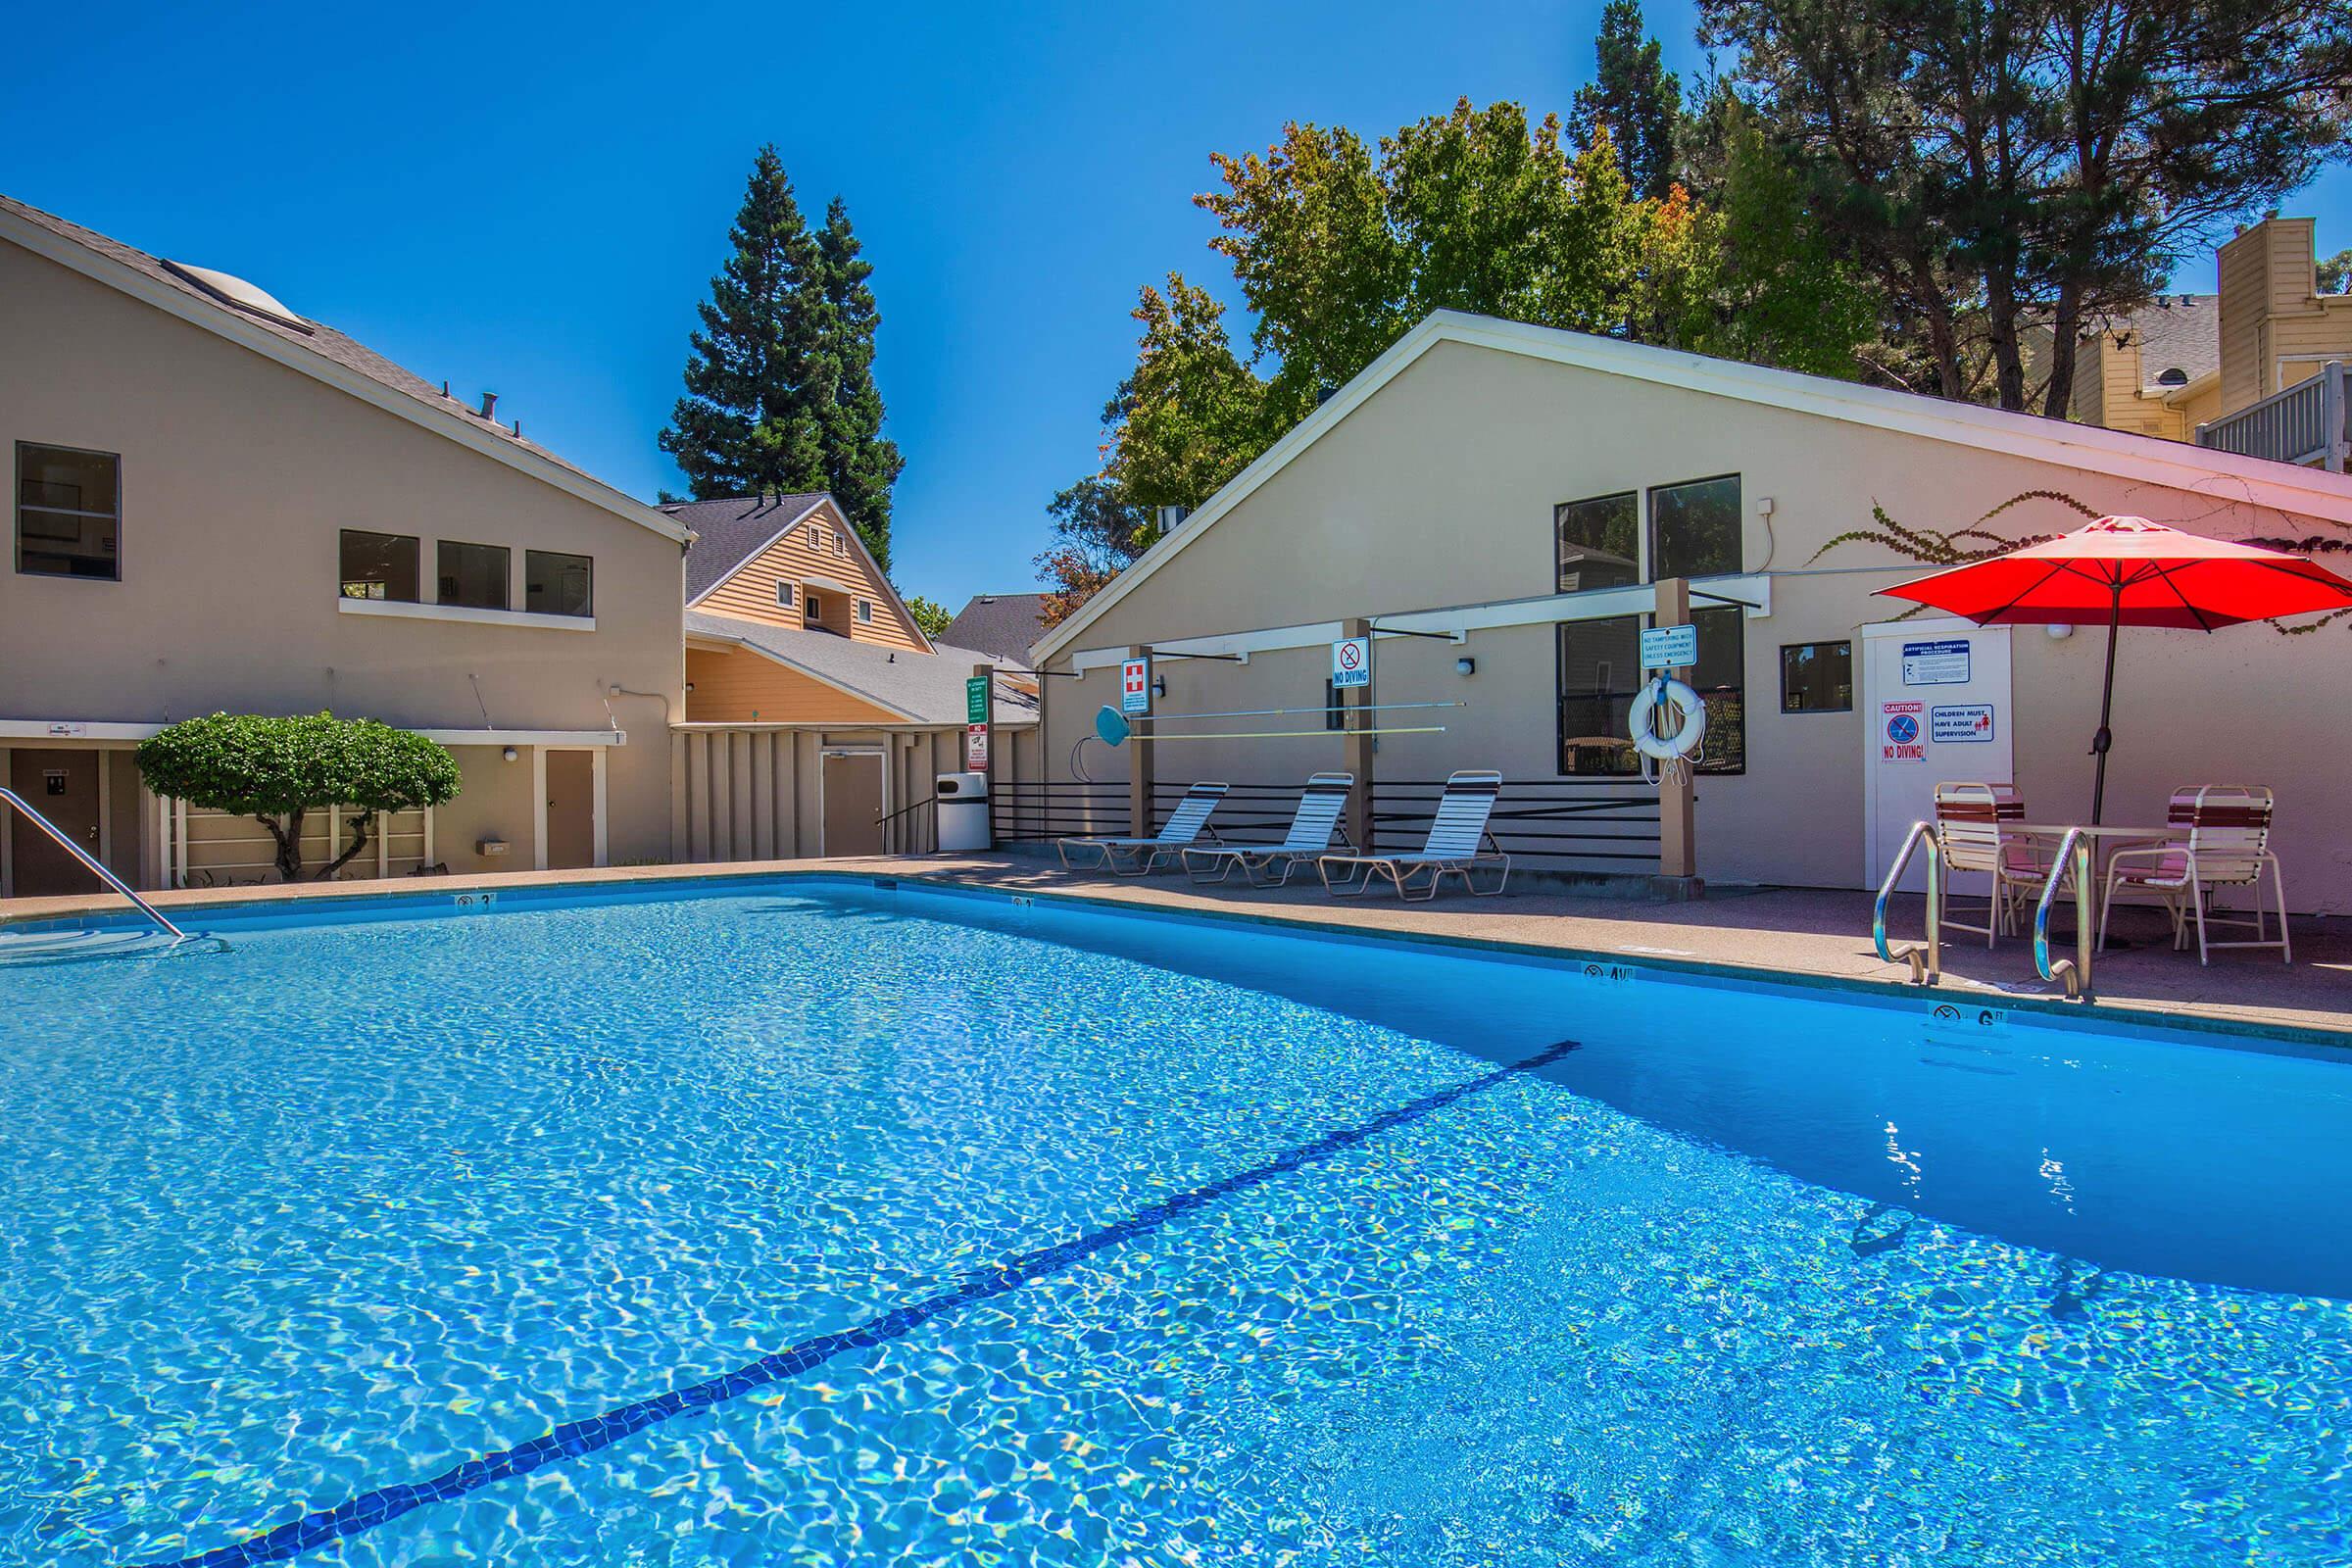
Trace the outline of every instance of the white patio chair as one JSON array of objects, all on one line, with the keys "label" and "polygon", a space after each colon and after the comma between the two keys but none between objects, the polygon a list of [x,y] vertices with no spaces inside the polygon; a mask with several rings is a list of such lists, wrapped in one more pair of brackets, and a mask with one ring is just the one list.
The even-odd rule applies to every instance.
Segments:
[{"label": "white patio chair", "polygon": [[[1065,837],[1057,840],[1057,851],[1064,870],[1106,869],[1115,875],[1147,875],[1164,858],[1175,858],[1185,848],[1197,844],[1204,832],[1213,840],[1216,836],[1207,824],[1211,814],[1230,787],[1220,780],[1193,783],[1157,834],[1149,838],[1127,837]],[[1092,851],[1102,858],[1097,861],[1072,865],[1071,851]]]},{"label": "white patio chair", "polygon": [[[1499,895],[1507,884],[1510,862],[1487,828],[1503,780],[1498,770],[1457,770],[1448,777],[1421,851],[1382,855],[1363,850],[1344,855],[1322,855],[1316,861],[1326,892],[1336,897],[1359,896],[1369,891],[1376,875],[1390,878],[1401,900],[1426,901],[1434,898],[1446,875],[1459,875],[1468,891],[1479,897]],[[1493,888],[1479,889],[1472,875],[1473,866],[1499,865],[1500,873]],[[1354,884],[1333,886],[1332,871],[1335,866],[1357,868]],[[1430,876],[1426,891],[1412,892],[1416,877],[1425,872]]]},{"label": "white patio chair", "polygon": [[[2100,929],[2100,948],[2105,948],[2107,917],[2120,892],[2151,895],[2164,905],[2173,919],[2175,951],[2185,951],[2190,922],[2194,923],[2201,965],[2210,962],[2210,951],[2219,948],[2279,949],[2284,962],[2292,963],[2280,864],[2268,844],[2274,813],[2273,794],[2268,788],[2231,785],[2210,785],[2175,790],[2168,812],[2168,824],[2186,833],[2166,843],[2119,850],[2109,857]],[[2225,914],[2208,905],[2208,891],[2229,887],[2252,888],[2251,918]],[[2261,892],[2262,873],[2270,871],[2279,926],[2276,938],[2269,937]],[[2252,929],[2253,940],[2213,941],[2208,934],[2211,926]]]},{"label": "white patio chair", "polygon": [[[1278,845],[1189,847],[1181,852],[1185,867],[1195,883],[1224,882],[1234,869],[1241,868],[1250,886],[1283,886],[1299,866],[1310,863],[1329,851],[1335,831],[1344,845],[1349,843],[1339,821],[1354,782],[1352,772],[1315,772],[1306,782],[1286,837]],[[1281,874],[1267,881],[1260,878],[1279,863]],[[1204,874],[1214,866],[1215,876]]]},{"label": "white patio chair", "polygon": [[[2005,829],[2003,824],[2024,821],[2025,800],[2009,783],[1946,782],[1936,785],[1934,804],[1937,848],[1944,866],[1937,916],[1943,928],[1985,934],[1989,950],[1999,934],[2015,934],[2023,907],[2037,899],[2050,868],[2036,840]],[[1953,872],[1984,874],[1992,881],[1983,926],[1952,917]]]}]

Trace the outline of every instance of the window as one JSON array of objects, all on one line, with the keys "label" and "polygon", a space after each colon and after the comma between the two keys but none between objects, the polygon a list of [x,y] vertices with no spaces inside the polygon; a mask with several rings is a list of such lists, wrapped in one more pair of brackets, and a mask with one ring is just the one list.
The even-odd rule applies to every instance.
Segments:
[{"label": "window", "polygon": [[795,583],[785,580],[778,580],[775,584],[775,601],[778,608],[792,609],[795,604]]},{"label": "window", "polygon": [[1325,677],[1325,730],[1330,731],[1340,731],[1346,728],[1345,709],[1340,690],[1333,679]]},{"label": "window", "polygon": [[812,520],[808,527],[809,545],[812,550],[821,553],[825,550],[825,530],[822,524]]},{"label": "window", "polygon": [[1649,576],[1651,580],[1738,573],[1743,569],[1740,479],[1735,475],[1654,488],[1649,492],[1650,519]]},{"label": "window", "polygon": [[120,458],[113,454],[18,443],[17,570],[21,573],[120,581]]},{"label": "window", "polygon": [[874,618],[874,602],[867,599],[858,599],[856,606],[857,619],[859,624],[871,625]]},{"label": "window", "polygon": [[[1630,706],[1645,674],[1640,662],[1641,616],[1628,615],[1563,623],[1558,627],[1558,708],[1559,772],[1571,776],[1619,776],[1639,773],[1641,761],[1630,741]],[[1744,697],[1741,612],[1733,608],[1695,612],[1692,620],[1697,629],[1698,662],[1688,677],[1708,707],[1708,729],[1692,769],[1697,773],[1734,774],[1744,772]]]},{"label": "window", "polygon": [[1851,641],[1837,641],[1783,646],[1781,650],[1781,710],[1785,713],[1835,712],[1851,711],[1853,707]]},{"label": "window", "polygon": [[507,548],[441,540],[437,548],[438,602],[443,605],[501,611],[511,610],[511,552]]},{"label": "window", "polygon": [[533,613],[587,617],[593,615],[593,563],[590,557],[568,553],[529,550],[525,552],[525,612]]},{"label": "window", "polygon": [[1565,503],[1555,508],[1555,529],[1558,552],[1557,591],[1564,593],[1634,584],[1640,580],[1638,558],[1638,495],[1629,492],[1584,501]]},{"label": "window", "polygon": [[846,534],[840,531],[835,531],[832,537],[832,543],[833,553],[837,556],[846,558],[848,554]]},{"label": "window", "polygon": [[823,613],[821,596],[813,591],[804,593],[804,620],[807,625],[817,625],[821,623]]},{"label": "window", "polygon": [[349,599],[416,603],[419,596],[420,547],[418,538],[353,529],[343,529],[340,535],[340,596]]}]

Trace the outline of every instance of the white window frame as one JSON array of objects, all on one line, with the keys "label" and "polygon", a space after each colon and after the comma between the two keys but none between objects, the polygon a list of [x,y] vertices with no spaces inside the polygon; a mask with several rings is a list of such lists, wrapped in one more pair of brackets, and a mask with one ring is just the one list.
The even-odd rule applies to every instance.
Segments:
[{"label": "white window frame", "polygon": [[873,625],[875,620],[875,602],[869,598],[860,598],[856,601],[856,622],[861,625]]},{"label": "white window frame", "polygon": [[776,608],[791,609],[799,608],[800,598],[797,582],[790,579],[776,579],[774,586]]}]

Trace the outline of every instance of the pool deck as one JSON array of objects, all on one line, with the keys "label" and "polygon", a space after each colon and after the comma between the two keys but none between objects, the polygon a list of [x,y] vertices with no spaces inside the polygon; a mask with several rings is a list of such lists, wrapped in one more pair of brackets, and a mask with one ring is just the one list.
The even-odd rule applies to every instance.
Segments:
[{"label": "pool deck", "polygon": [[[1663,903],[1573,895],[1534,886],[1477,900],[1450,890],[1432,904],[1401,905],[1392,896],[1331,901],[1311,878],[1280,890],[1252,890],[1236,883],[1196,887],[1178,873],[1137,879],[1066,874],[1051,861],[1021,856],[990,855],[669,865],[368,882],[178,891],[148,895],[166,913],[226,904],[456,892],[470,889],[808,873],[881,874],[1177,911],[1210,912],[1293,924],[1485,943],[1652,965],[1886,987],[1915,996],[2071,1010],[2061,987],[2038,980],[2028,940],[2005,938],[1991,952],[1964,933],[1945,943],[1943,982],[1930,991],[1909,986],[1905,966],[1881,962],[1870,940],[1871,896],[1847,891],[1717,889],[1696,903]],[[2294,964],[2264,952],[2218,952],[2210,967],[2171,950],[2160,912],[2137,908],[2118,912],[2115,933],[2139,945],[2097,957],[2095,1009],[2163,1014],[2181,1024],[2336,1036],[2352,1047],[2352,917],[2304,915],[2293,921]],[[110,895],[0,902],[0,922],[122,910],[121,901]],[[1906,896],[1892,909],[1889,936],[1899,944],[1920,940],[1923,901]]]}]

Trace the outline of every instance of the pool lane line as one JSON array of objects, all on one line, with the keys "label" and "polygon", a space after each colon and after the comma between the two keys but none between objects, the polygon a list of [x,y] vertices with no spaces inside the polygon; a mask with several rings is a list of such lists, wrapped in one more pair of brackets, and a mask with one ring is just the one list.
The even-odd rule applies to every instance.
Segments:
[{"label": "pool lane line", "polygon": [[556,1428],[542,1437],[458,1465],[427,1481],[382,1487],[238,1542],[150,1568],[242,1568],[281,1561],[374,1527],[430,1503],[452,1500],[500,1482],[531,1474],[552,1462],[592,1453],[674,1416],[717,1406],[754,1390],[805,1373],[848,1350],[869,1348],[900,1338],[945,1314],[1014,1291],[1228,1197],[1253,1189],[1563,1058],[1581,1043],[1563,1040],[1520,1061],[1409,1102],[1357,1126],[1334,1131],[1257,1165],[1162,1200],[1095,1232],[972,1272],[956,1287],[843,1331],[816,1336],[727,1373]]}]

